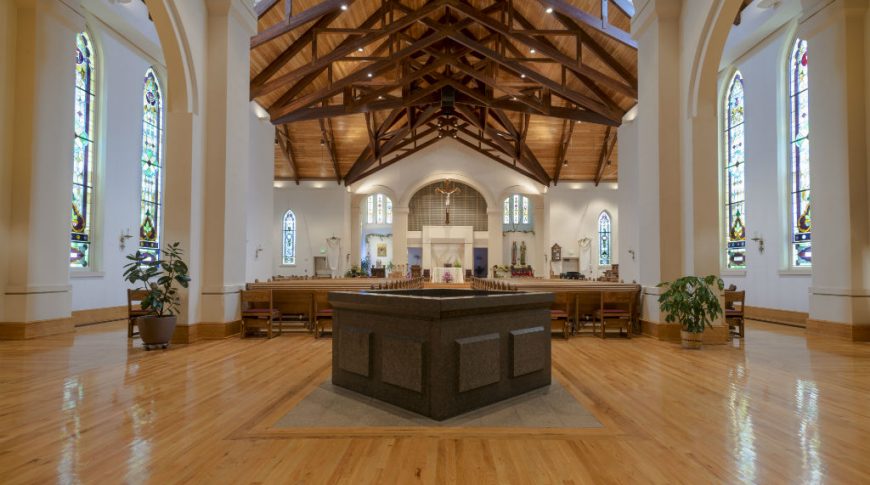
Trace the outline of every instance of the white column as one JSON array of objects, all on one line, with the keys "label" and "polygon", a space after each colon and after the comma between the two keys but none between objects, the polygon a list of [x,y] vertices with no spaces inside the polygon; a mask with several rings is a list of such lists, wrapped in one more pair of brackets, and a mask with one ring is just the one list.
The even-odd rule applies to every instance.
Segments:
[{"label": "white column", "polygon": [[9,190],[5,192],[9,239],[4,240],[4,251],[9,255],[0,338],[25,338],[72,330],[69,275],[70,213],[72,179],[74,68],[73,49],[76,33],[84,29],[84,19],[60,2],[18,2],[17,13],[12,3],[4,7],[6,13],[15,13],[17,20],[11,32],[15,35],[14,57],[7,66],[15,66],[6,79],[14,79],[14,99],[10,107],[13,116],[11,157],[3,161],[4,170],[9,179]]},{"label": "white column", "polygon": [[349,252],[351,256],[350,261],[350,267],[354,266],[359,267],[362,257],[361,251],[362,237],[362,230],[361,207],[363,204],[366,196],[354,195],[351,200],[350,215],[350,232],[351,236]]},{"label": "white column", "polygon": [[503,218],[502,208],[500,204],[496,209],[488,208],[487,212],[488,220],[488,262],[487,275],[493,278],[492,266],[505,264],[503,260]]},{"label": "white column", "polygon": [[800,26],[799,34],[808,41],[809,63],[809,109],[811,120],[810,143],[813,227],[812,241],[813,271],[808,326],[808,333],[832,335],[857,340],[870,340],[870,261],[868,227],[870,216],[867,193],[868,179],[868,112],[867,57],[870,52],[867,47],[867,1],[837,0],[813,15]]},{"label": "white column", "polygon": [[393,211],[393,223],[392,227],[393,237],[393,263],[396,265],[405,265],[406,270],[409,270],[408,261],[408,246],[407,239],[409,211],[409,207],[398,207],[394,206]]},{"label": "white column", "polygon": [[208,54],[206,74],[205,169],[205,211],[204,215],[201,305],[201,323],[225,324],[239,320],[239,292],[245,282],[245,241],[246,187],[249,151],[248,101],[249,85],[249,39],[256,31],[256,20],[249,2],[242,0],[206,0],[208,10],[207,31]]}]

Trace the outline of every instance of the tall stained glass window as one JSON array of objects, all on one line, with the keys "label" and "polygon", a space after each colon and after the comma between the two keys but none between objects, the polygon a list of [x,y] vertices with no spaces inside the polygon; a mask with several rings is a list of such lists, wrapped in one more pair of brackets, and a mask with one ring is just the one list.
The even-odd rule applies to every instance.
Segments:
[{"label": "tall stained glass window", "polygon": [[807,42],[797,38],[789,63],[790,143],[791,162],[790,167],[790,184],[791,254],[791,264],[796,267],[812,267],[811,236],[812,231],[809,144],[808,66]]},{"label": "tall stained glass window", "polygon": [[517,194],[515,194],[506,198],[503,203],[503,224],[508,225],[512,223],[516,226],[520,224],[528,226],[531,222],[530,208],[531,206],[529,197]]},{"label": "tall stained glass window", "polygon": [[282,255],[282,262],[286,265],[295,265],[296,241],[296,217],[292,210],[288,210],[283,217],[283,240],[282,244],[283,248]]},{"label": "tall stained glass window", "polygon": [[393,204],[390,198],[382,194],[374,194],[367,197],[367,215],[366,220],[368,224],[393,224]]},{"label": "tall stained glass window", "polygon": [[612,238],[611,237],[612,230],[611,223],[611,219],[609,215],[605,210],[600,215],[598,221],[599,249],[599,265],[610,265],[612,260],[611,247]]},{"label": "tall stained glass window", "polygon": [[94,198],[94,159],[95,125],[94,121],[95,103],[95,61],[92,43],[86,31],[76,34],[76,48],[74,120],[73,183],[72,190],[70,268],[88,268],[91,264],[91,246],[93,242],[93,227],[92,223]]},{"label": "tall stained glass window", "polygon": [[139,235],[140,239],[139,252],[150,260],[159,258],[162,209],[162,181],[161,177],[163,150],[163,96],[159,81],[153,69],[149,68],[145,74],[143,96],[143,121],[141,167],[141,194]]},{"label": "tall stained glass window", "polygon": [[745,176],[745,153],[744,149],[745,131],[744,92],[742,75],[737,72],[729,85],[726,100],[724,130],[725,159],[724,168],[725,194],[725,204],[726,264],[728,269],[746,269],[746,251]]}]

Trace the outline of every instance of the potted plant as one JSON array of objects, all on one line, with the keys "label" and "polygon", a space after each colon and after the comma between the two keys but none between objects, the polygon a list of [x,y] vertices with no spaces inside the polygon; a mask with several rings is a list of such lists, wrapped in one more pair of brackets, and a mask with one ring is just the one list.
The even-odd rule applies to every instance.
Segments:
[{"label": "potted plant", "polygon": [[149,262],[147,255],[140,252],[126,256],[130,262],[125,267],[123,276],[125,280],[135,285],[141,285],[141,289],[147,292],[147,296],[141,301],[142,309],[153,313],[138,320],[140,335],[146,350],[158,346],[167,347],[174,332],[180,307],[179,287],[187,288],[190,281],[188,267],[182,258],[184,254],[176,241],[162,250],[162,258]]},{"label": "potted plant", "polygon": [[663,287],[667,290],[659,296],[660,309],[666,314],[665,320],[669,323],[679,322],[681,326],[681,339],[683,347],[689,349],[700,349],[702,344],[702,334],[706,326],[712,326],[712,322],[723,313],[719,296],[724,287],[722,279],[715,275],[711,275],[704,277],[686,276],[671,282],[660,283],[657,287]]}]

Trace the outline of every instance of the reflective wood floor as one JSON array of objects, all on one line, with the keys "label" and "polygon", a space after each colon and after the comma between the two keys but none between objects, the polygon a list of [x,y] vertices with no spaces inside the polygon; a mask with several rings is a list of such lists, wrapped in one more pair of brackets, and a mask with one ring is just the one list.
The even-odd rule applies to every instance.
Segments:
[{"label": "reflective wood floor", "polygon": [[0,342],[0,483],[413,483],[789,483],[870,483],[870,345],[823,339],[806,340],[799,329],[750,322],[745,341],[695,352],[646,338],[601,340],[589,337],[554,342],[554,376],[605,425],[603,429],[578,430],[375,428],[276,430],[269,426],[329,375],[330,342],[301,335],[284,336],[270,341],[230,339],[150,352],[128,343],[122,323],[91,327],[73,334],[22,342]]}]

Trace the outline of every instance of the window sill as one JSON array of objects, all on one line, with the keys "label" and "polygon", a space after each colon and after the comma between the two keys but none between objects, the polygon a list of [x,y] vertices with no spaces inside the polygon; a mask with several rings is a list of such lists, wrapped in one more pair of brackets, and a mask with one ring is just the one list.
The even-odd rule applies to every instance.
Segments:
[{"label": "window sill", "polygon": [[297,264],[281,264],[280,267],[287,268],[293,268],[297,267]]},{"label": "window sill", "polygon": [[782,269],[778,271],[779,276],[790,276],[812,276],[812,269],[798,268],[789,268],[787,269]]},{"label": "window sill", "polygon": [[100,271],[80,271],[70,271],[70,277],[74,279],[95,278],[101,278],[105,276],[105,273]]},{"label": "window sill", "polygon": [[745,277],[747,273],[747,271],[746,270],[721,270],[720,275],[722,277]]}]

